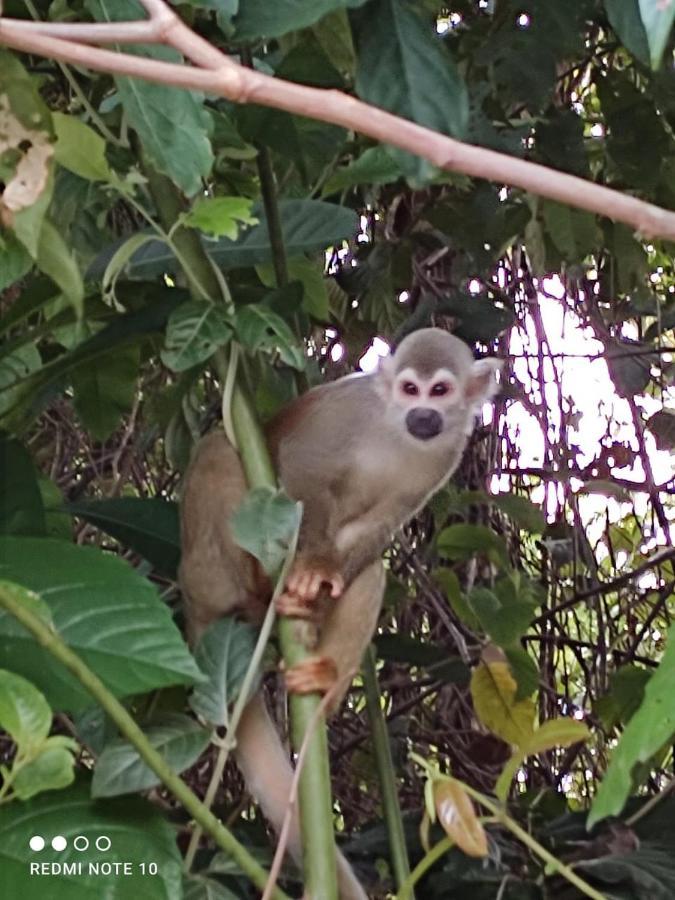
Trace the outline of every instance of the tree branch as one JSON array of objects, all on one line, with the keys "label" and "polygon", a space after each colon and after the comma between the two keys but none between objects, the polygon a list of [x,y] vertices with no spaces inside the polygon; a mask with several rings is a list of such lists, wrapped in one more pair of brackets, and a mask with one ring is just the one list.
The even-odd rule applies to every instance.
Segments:
[{"label": "tree branch", "polygon": [[[0,42],[9,47],[106,72],[130,76],[179,87],[203,91],[241,103],[252,102],[341,126],[420,156],[440,168],[520,188],[535,194],[623,222],[645,236],[675,240],[675,213],[595,183],[524,160],[461,142],[369,105],[339,91],[314,88],[286,81],[243,68],[194,32],[161,0],[141,0],[150,18],[144,22],[101,24],[75,23],[62,27],[0,17]],[[175,48],[192,60],[195,66],[173,64],[98,48],[88,44],[115,42],[121,39],[126,41],[138,39],[138,34]]]}]

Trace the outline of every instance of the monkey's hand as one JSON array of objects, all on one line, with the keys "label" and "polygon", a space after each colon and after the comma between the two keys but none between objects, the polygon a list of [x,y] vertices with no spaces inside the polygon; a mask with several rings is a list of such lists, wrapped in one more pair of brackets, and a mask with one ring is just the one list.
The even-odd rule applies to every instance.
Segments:
[{"label": "monkey's hand", "polygon": [[299,618],[313,618],[316,604],[324,588],[331,599],[337,599],[342,593],[344,589],[344,580],[339,572],[326,563],[304,558],[298,557],[294,563],[286,583],[285,589],[276,602],[277,611],[281,614]]},{"label": "monkey's hand", "polygon": [[338,676],[338,671],[335,661],[329,656],[310,656],[288,669],[285,673],[286,690],[290,693],[302,694],[317,693],[325,694],[334,686]]}]

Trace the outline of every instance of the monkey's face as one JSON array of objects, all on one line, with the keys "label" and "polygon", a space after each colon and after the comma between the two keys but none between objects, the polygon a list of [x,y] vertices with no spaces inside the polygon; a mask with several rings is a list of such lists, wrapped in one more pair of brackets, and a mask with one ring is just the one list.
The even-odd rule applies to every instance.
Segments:
[{"label": "monkey's face", "polygon": [[392,388],[393,394],[392,398],[393,404],[402,416],[406,431],[415,439],[426,442],[435,439],[444,432],[450,422],[455,422],[458,414],[464,410],[461,387],[455,376],[449,369],[443,368],[436,370],[431,377],[424,376],[412,368],[405,368],[394,376]]}]

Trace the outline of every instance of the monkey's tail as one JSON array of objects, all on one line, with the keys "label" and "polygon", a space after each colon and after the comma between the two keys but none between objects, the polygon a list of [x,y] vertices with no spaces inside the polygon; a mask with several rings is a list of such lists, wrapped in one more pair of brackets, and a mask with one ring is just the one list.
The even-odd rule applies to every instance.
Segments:
[{"label": "monkey's tail", "polygon": [[[292,787],[293,769],[281,742],[277,729],[268,712],[263,696],[259,692],[247,704],[237,730],[236,760],[251,794],[259,801],[265,815],[278,834],[283,824]],[[368,900],[349,863],[340,852],[336,850],[337,876],[340,900]],[[289,851],[296,862],[301,863],[301,845],[297,815],[294,810],[288,846]],[[318,896],[311,900],[323,900]]]}]

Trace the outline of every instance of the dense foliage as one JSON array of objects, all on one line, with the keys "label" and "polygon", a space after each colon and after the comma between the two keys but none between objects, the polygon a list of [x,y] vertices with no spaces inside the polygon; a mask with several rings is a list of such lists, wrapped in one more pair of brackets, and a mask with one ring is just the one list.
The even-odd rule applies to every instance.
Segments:
[{"label": "dense foliage", "polygon": [[[667,636],[675,584],[673,448],[675,444],[675,272],[672,246],[606,218],[511,188],[436,170],[420,159],[319,121],[0,49],[0,863],[3,896],[205,898],[252,897],[249,875],[210,836],[184,868],[193,813],[120,732],[111,705],[118,697],[171,768],[202,798],[256,639],[251,627],[226,619],[193,654],[181,637],[177,497],[192,445],[219,417],[232,347],[241,348],[237,376],[263,421],[306,386],[347,373],[410,330],[436,323],[505,362],[500,394],[479,425],[456,478],[387,551],[388,591],[375,649],[393,766],[412,866],[447,832],[457,845],[430,863],[416,889],[419,898],[563,898],[582,895],[539,849],[566,863],[598,897],[669,899],[675,891],[673,804],[667,795],[673,763],[675,651]],[[343,91],[448,135],[590,179],[675,211],[675,75],[669,6],[652,0],[459,0],[449,5],[429,0],[185,0],[176,10],[201,35],[249,65],[291,81]],[[394,896],[395,885],[362,678],[329,728],[337,830],[371,897]],[[31,837],[88,835],[91,846],[68,860],[96,861],[95,837],[115,834],[107,859],[133,863],[133,874],[30,877],[29,862],[67,858],[49,846],[37,856]],[[3,15],[54,21],[123,21],[144,17],[137,0],[4,0]],[[212,809],[267,868],[271,858],[263,823],[229,765]],[[278,563],[291,525],[286,504],[265,494],[243,516],[243,540]],[[485,837],[462,785],[504,803],[486,823],[488,857],[475,852]],[[135,45],[128,52],[176,62],[173,50]],[[79,676],[53,638],[88,667]],[[464,822],[459,835],[446,822],[444,803]]]}]

